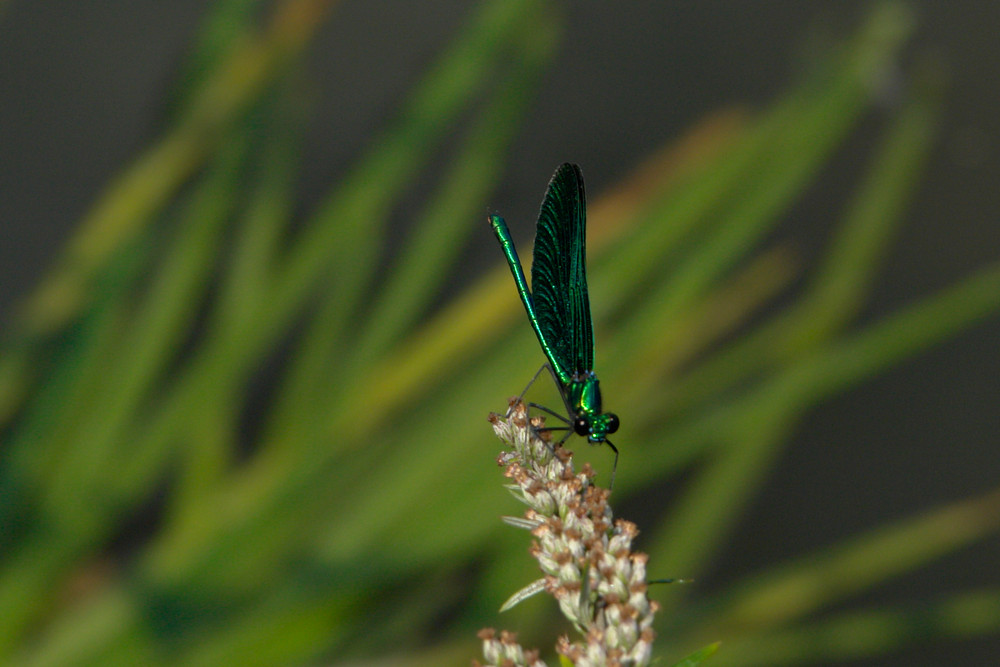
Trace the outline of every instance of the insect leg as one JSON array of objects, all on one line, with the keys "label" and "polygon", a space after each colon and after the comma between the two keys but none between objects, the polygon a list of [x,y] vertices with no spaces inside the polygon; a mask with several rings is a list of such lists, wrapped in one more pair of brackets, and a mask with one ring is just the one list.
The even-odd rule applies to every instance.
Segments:
[{"label": "insect leg", "polygon": [[[531,402],[526,405],[542,411],[562,421],[567,424],[570,424],[570,420],[565,417],[546,407],[536,403]],[[568,428],[559,427],[557,428],[550,428],[546,430],[568,430]]]},{"label": "insect leg", "polygon": [[[557,431],[564,431],[566,432],[556,445],[561,446],[575,432],[570,426],[571,420],[547,407],[533,402],[528,402],[528,406],[544,412],[551,416],[556,418],[568,425],[567,426],[555,427],[544,427],[536,430],[540,432]],[[543,369],[548,370],[554,381],[568,413],[573,413],[563,393],[561,384],[555,372],[549,363],[545,363],[538,370],[529,382],[518,398],[518,402],[522,401],[524,396],[541,374]]]},{"label": "insect leg", "polygon": [[[552,373],[551,367],[545,362],[538,370],[517,398],[517,401],[509,407],[506,416],[508,419],[515,404],[522,401],[524,396],[537,379],[542,372],[543,369],[548,368]],[[541,407],[529,402],[528,406]]]},{"label": "insect leg", "polygon": [[605,439],[603,442],[609,446],[613,451],[615,455],[611,476],[609,487],[609,491],[613,490],[614,481],[619,457],[619,451],[613,444],[610,440]]}]

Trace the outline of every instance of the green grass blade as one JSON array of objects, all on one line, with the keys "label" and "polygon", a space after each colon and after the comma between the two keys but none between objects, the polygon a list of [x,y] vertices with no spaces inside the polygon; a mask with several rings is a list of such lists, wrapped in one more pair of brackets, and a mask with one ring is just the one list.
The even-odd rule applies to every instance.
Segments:
[{"label": "green grass blade", "polygon": [[5,500],[0,506],[0,543],[13,536],[31,513],[27,508],[34,508],[40,490],[48,484],[54,461],[59,461],[72,442],[72,434],[79,423],[92,416],[88,411],[88,397],[102,389],[102,376],[108,359],[119,346],[123,329],[130,311],[129,294],[152,250],[148,243],[135,244],[113,260],[98,281],[98,298],[83,316],[57,340],[46,365],[39,373],[41,381],[5,440],[6,458],[0,469],[0,494]]},{"label": "green grass blade", "polygon": [[[113,488],[123,441],[119,437],[189,327],[200,295],[204,290],[231,201],[245,146],[235,142],[190,200],[170,252],[138,310],[116,330],[117,344],[104,350],[103,362],[88,366],[97,377],[81,379],[81,385],[93,391],[77,397],[84,403],[76,408],[84,414],[73,426],[58,433],[66,442],[47,443],[61,450],[61,455],[47,464],[51,469],[43,486],[35,491],[41,496],[42,511],[50,524],[49,531],[36,536],[42,545],[49,539],[53,553],[64,559],[63,568],[81,555],[76,551],[96,535],[106,534],[118,513],[103,503],[106,491]],[[22,589],[31,582],[47,588],[64,573],[54,572],[58,562],[46,560],[49,568],[44,579],[26,577],[19,569],[10,570],[4,561],[0,582],[16,576]],[[26,622],[19,619],[39,611],[36,604],[25,604],[16,608],[0,608],[6,621],[15,627]]]},{"label": "green grass blade", "polygon": [[943,642],[995,636],[1000,630],[1000,591],[993,588],[949,595],[944,599],[922,603],[919,608],[901,606],[847,611],[803,626],[727,639],[712,665],[766,666],[840,663],[846,661],[872,659],[924,646],[938,646]]},{"label": "green grass blade", "polygon": [[[753,167],[740,179],[744,192],[736,194],[735,200],[698,242],[672,268],[672,276],[647,293],[644,302],[654,307],[632,308],[633,316],[627,319],[616,335],[612,357],[620,358],[622,351],[631,349],[651,332],[660,332],[683,311],[696,304],[722,275],[754,248],[762,236],[780,222],[780,213],[788,208],[845,136],[869,101],[866,84],[873,68],[885,67],[885,62],[895,54],[895,48],[879,53],[879,60],[859,69],[851,57],[839,78],[844,80],[801,108],[794,118],[782,124],[781,132],[752,161]],[[660,227],[669,226],[673,216],[664,215]],[[612,285],[612,289],[620,290],[621,286]]]},{"label": "green grass blade", "polygon": [[861,187],[851,203],[845,218],[803,298],[786,312],[724,349],[686,376],[676,379],[670,401],[679,408],[697,403],[712,395],[719,394],[772,364],[778,363],[827,337],[852,318],[875,277],[875,267],[902,218],[902,207],[918,184],[919,168],[926,159],[936,116],[936,105],[929,99],[918,99],[904,107],[888,132]]},{"label": "green grass blade", "polygon": [[890,579],[916,570],[935,560],[1000,531],[1000,491],[995,490],[984,495],[954,503],[919,516],[879,528],[836,545],[827,550],[766,572],[743,584],[726,596],[710,622],[714,630],[737,633],[756,632],[796,621],[826,607],[859,594]]},{"label": "green grass blade", "polygon": [[300,78],[294,73],[278,85],[257,111],[259,122],[253,122],[255,139],[260,145],[248,188],[248,195],[237,226],[232,250],[222,277],[217,307],[211,315],[210,330],[236,331],[256,314],[260,297],[272,275],[282,239],[292,222],[296,191],[296,177],[300,175],[300,153],[303,143],[303,131],[308,115]]},{"label": "green grass blade", "polygon": [[[93,280],[111,256],[141,234],[144,227],[167,206],[182,184],[201,166],[232,121],[259,95],[261,89],[303,48],[321,24],[330,0],[289,0],[274,14],[268,28],[248,39],[218,67],[217,75],[208,80],[183,113],[179,114],[177,124],[156,141],[110,184],[81,221],[76,232],[61,253],[59,259],[18,311],[10,336],[30,341],[50,336],[80,314],[93,299]],[[6,385],[0,395],[0,423],[17,409],[16,397],[24,395],[24,386],[31,382],[32,360],[14,355],[9,362],[0,357],[0,377],[6,378]],[[32,346],[14,346],[18,349],[43,353]]]},{"label": "green grass blade", "polygon": [[740,430],[757,416],[783,410],[791,404],[798,410],[850,388],[883,370],[969,327],[1000,309],[1000,264],[981,269],[965,280],[887,317],[859,333],[804,358],[748,393],[710,411],[676,423],[672,429],[650,439],[644,466],[633,471],[638,485],[662,472],[658,466],[665,465],[671,468],[689,460],[707,444],[740,439]]},{"label": "green grass blade", "polygon": [[[613,302],[611,294],[641,294],[646,290],[641,286],[669,266],[674,280],[662,285],[659,297],[649,299],[660,313],[675,310],[701,294],[707,281],[750,248],[749,243],[775,221],[775,214],[788,205],[844,136],[860,113],[871,104],[871,81],[893,63],[912,27],[909,15],[886,7],[874,12],[854,40],[837,53],[826,68],[811,77],[766,112],[740,143],[714,163],[706,166],[649,212],[645,225],[616,251],[596,264],[592,299],[596,304]],[[667,261],[683,240],[690,244],[691,236],[705,233],[714,234],[714,241],[695,247],[701,258],[686,254],[675,262]],[[640,319],[621,330],[622,347],[627,348],[629,338],[642,338],[646,330]],[[605,264],[619,267],[625,262],[629,271],[602,272]]]},{"label": "green grass blade", "polygon": [[227,57],[242,40],[250,39],[255,29],[256,16],[265,8],[266,0],[218,0],[208,4],[199,24],[190,49],[179,69],[172,91],[168,96],[170,105],[176,112],[180,112],[191,103],[192,99],[207,81],[218,74],[218,69],[226,63]]},{"label": "green grass blade", "polygon": [[319,25],[330,3],[317,0],[288,1],[257,40],[235,51],[219,70],[219,76],[207,82],[176,126],[122,174],[98,201],[81,223],[78,231],[67,247],[64,256],[29,301],[23,316],[27,332],[48,332],[62,325],[82,306],[85,288],[97,267],[118,247],[135,233],[143,221],[162,208],[177,188],[205,158],[221,136],[220,131],[258,95],[261,87],[281,70],[291,55],[300,51]]},{"label": "green grass blade", "polygon": [[107,359],[101,372],[103,379],[102,390],[88,397],[89,418],[75,428],[72,437],[75,444],[54,467],[51,490],[55,505],[73,506],[85,488],[103,485],[116,451],[122,446],[121,436],[194,324],[198,305],[204,296],[222,240],[222,233],[233,209],[248,147],[245,142],[233,139],[180,213],[176,236],[150,288],[129,324],[120,347]]},{"label": "green grass blade", "polygon": [[[901,111],[876,153],[874,161],[834,238],[830,255],[826,256],[811,288],[797,304],[680,377],[672,379],[666,391],[660,390],[657,405],[670,407],[665,412],[660,408],[662,418],[669,422],[672,415],[719,395],[762,370],[766,365],[783,363],[795,348],[802,354],[805,340],[812,340],[812,347],[821,344],[814,333],[806,337],[805,331],[816,331],[817,322],[826,322],[823,328],[830,336],[833,325],[843,326],[854,314],[858,303],[874,279],[872,265],[883,252],[902,217],[902,208],[917,185],[918,169],[926,157],[934,123],[933,106],[926,100],[918,100]],[[672,354],[677,341],[671,342],[670,332],[676,328],[665,325],[662,350],[647,349],[645,359]],[[656,393],[662,382],[648,373],[636,373],[636,378],[648,377],[648,384],[631,390]]]},{"label": "green grass blade", "polygon": [[286,262],[265,302],[276,305],[267,316],[287,320],[286,312],[293,314],[320,283],[326,285],[325,303],[333,303],[317,318],[325,322],[313,328],[332,333],[339,340],[344,324],[354,315],[378,265],[377,258],[384,242],[385,222],[393,203],[430,157],[431,151],[450,128],[454,118],[469,105],[473,96],[484,84],[486,74],[496,66],[513,34],[537,17],[534,4],[522,2],[494,2],[484,4],[447,50],[437,60],[413,92],[396,121],[375,142],[371,150],[326,199],[288,253]]},{"label": "green grass blade", "polygon": [[679,662],[674,665],[674,667],[695,667],[699,665],[718,651],[721,645],[720,643],[712,643],[692,653]]},{"label": "green grass blade", "polygon": [[503,156],[520,125],[527,105],[534,96],[542,70],[550,62],[558,37],[556,25],[550,20],[536,22],[533,30],[511,45],[514,55],[505,79],[491,90],[490,100],[469,132],[449,171],[419,217],[401,255],[394,264],[359,340],[362,350],[371,348],[371,353],[360,353],[361,359],[371,359],[384,352],[407,329],[412,326],[452,271],[451,265],[471,233],[481,227],[481,204],[495,185],[504,165]]},{"label": "green grass blade", "polygon": [[[715,449],[705,467],[686,488],[684,494],[674,505],[669,519],[656,532],[655,544],[649,549],[652,562],[656,563],[663,576],[696,579],[712,564],[712,555],[718,553],[747,505],[748,499],[757,491],[795,423],[795,408],[789,407],[782,411],[774,410],[753,421],[739,443]],[[682,587],[672,587],[661,601],[668,614],[680,595],[686,592]]]},{"label": "green grass blade", "polygon": [[856,334],[832,345],[821,353],[807,360],[788,377],[793,383],[810,389],[806,398],[830,396],[835,392],[842,391],[904,359],[946,339],[996,313],[1000,307],[1000,264],[994,264],[975,271],[971,276],[889,316]]},{"label": "green grass blade", "polygon": [[825,338],[856,315],[876,278],[884,255],[894,237],[906,207],[921,180],[922,169],[929,155],[937,123],[939,100],[919,99],[908,105],[898,114],[851,206],[829,250],[825,255],[806,297],[795,309],[796,322],[787,342],[787,355],[792,356],[800,349],[810,347],[815,340]]},{"label": "green grass blade", "polygon": [[[529,38],[510,44],[516,55],[505,80],[493,93],[495,97],[477,118],[447,174],[413,227],[413,237],[406,240],[400,256],[389,270],[386,282],[371,303],[372,310],[359,333],[352,335],[352,352],[345,362],[342,350],[331,344],[337,333],[319,326],[296,355],[304,361],[278,398],[270,432],[281,432],[315,414],[331,414],[335,431],[343,388],[354,384],[373,372],[371,366],[404,334],[434,297],[440,284],[452,271],[451,264],[470,234],[481,227],[482,203],[493,186],[503,164],[502,156],[515,132],[543,65],[549,61],[555,38],[555,25],[537,20]],[[309,400],[310,396],[327,397],[317,406]],[[338,367],[342,370],[331,378],[330,367]]]},{"label": "green grass blade", "polygon": [[[239,331],[257,312],[259,296],[265,291],[282,235],[287,229],[292,218],[304,111],[297,80],[284,82],[262,106],[248,123],[247,135],[253,137],[255,154],[246,195],[247,201],[234,228],[231,254],[225,258],[225,270],[207,329],[214,332]],[[194,517],[202,511],[205,494],[226,475],[238,448],[238,422],[246,389],[241,382],[215,386],[213,410],[208,410],[192,431],[190,438],[192,445],[183,449],[184,465],[180,466],[170,514],[191,512]]]}]

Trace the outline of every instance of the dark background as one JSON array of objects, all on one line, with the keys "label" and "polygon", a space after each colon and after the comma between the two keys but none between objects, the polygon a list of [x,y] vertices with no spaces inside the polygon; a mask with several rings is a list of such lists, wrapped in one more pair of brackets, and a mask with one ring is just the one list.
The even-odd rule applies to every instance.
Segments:
[{"label": "dark background", "polygon": [[[795,77],[802,53],[814,37],[850,35],[869,2],[728,1],[663,3],[577,3],[567,6],[569,23],[559,55],[510,154],[509,168],[493,201],[512,220],[533,220],[542,187],[557,164],[571,159],[583,165],[590,193],[598,194],[641,159],[711,111],[733,103],[767,104]],[[0,316],[6,321],[17,297],[31,290],[102,187],[157,134],[166,91],[206,4],[195,0],[108,0],[84,3],[35,0],[10,3],[0,15]],[[770,562],[795,556],[873,526],[994,487],[1000,474],[997,435],[1000,431],[1000,323],[995,318],[853,392],[822,405],[798,430],[793,443],[715,575],[720,585]],[[871,319],[953,282],[976,267],[1000,258],[998,139],[1000,135],[1000,2],[912,2],[920,25],[910,52],[935,54],[947,65],[950,83],[943,123],[922,187],[862,318]],[[312,49],[317,102],[303,187],[303,207],[316,200],[383,124],[424,66],[463,23],[469,3],[452,1],[423,2],[345,1]],[[854,145],[848,146],[792,213],[782,230],[808,254],[819,252],[854,181],[852,156],[864,154],[864,127]],[[950,590],[1000,583],[995,562],[981,551],[956,555],[929,572],[891,585],[879,592],[892,602],[914,600]],[[997,642],[980,641],[961,649],[925,647],[895,662],[880,659],[870,664],[985,664],[983,657],[1000,655]],[[471,275],[500,259],[485,226],[458,272]]]}]

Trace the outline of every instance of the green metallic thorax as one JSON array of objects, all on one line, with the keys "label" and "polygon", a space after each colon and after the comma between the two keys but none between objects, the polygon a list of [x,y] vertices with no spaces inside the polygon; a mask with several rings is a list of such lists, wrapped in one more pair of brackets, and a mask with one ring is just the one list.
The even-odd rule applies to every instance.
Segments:
[{"label": "green metallic thorax", "polygon": [[564,385],[569,403],[576,415],[596,416],[601,414],[602,403],[598,380],[594,374],[591,372],[582,377],[575,377]]},{"label": "green metallic thorax", "polygon": [[587,417],[590,425],[590,431],[587,435],[588,440],[595,443],[604,441],[605,437],[610,430],[612,416],[604,414],[602,410],[602,400],[597,377],[594,373],[588,371],[586,375],[573,377],[569,383],[564,385],[566,395],[575,416],[580,417]]}]

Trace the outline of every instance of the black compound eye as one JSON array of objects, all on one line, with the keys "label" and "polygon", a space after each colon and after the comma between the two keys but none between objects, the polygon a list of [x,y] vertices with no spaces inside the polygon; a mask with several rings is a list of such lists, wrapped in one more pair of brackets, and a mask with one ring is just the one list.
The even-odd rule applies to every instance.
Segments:
[{"label": "black compound eye", "polygon": [[590,420],[586,417],[581,416],[576,419],[574,423],[574,429],[575,433],[581,436],[589,436],[591,428]]},{"label": "black compound eye", "polygon": [[617,415],[613,413],[606,413],[606,433],[615,433],[618,429],[620,424],[619,419]]}]

